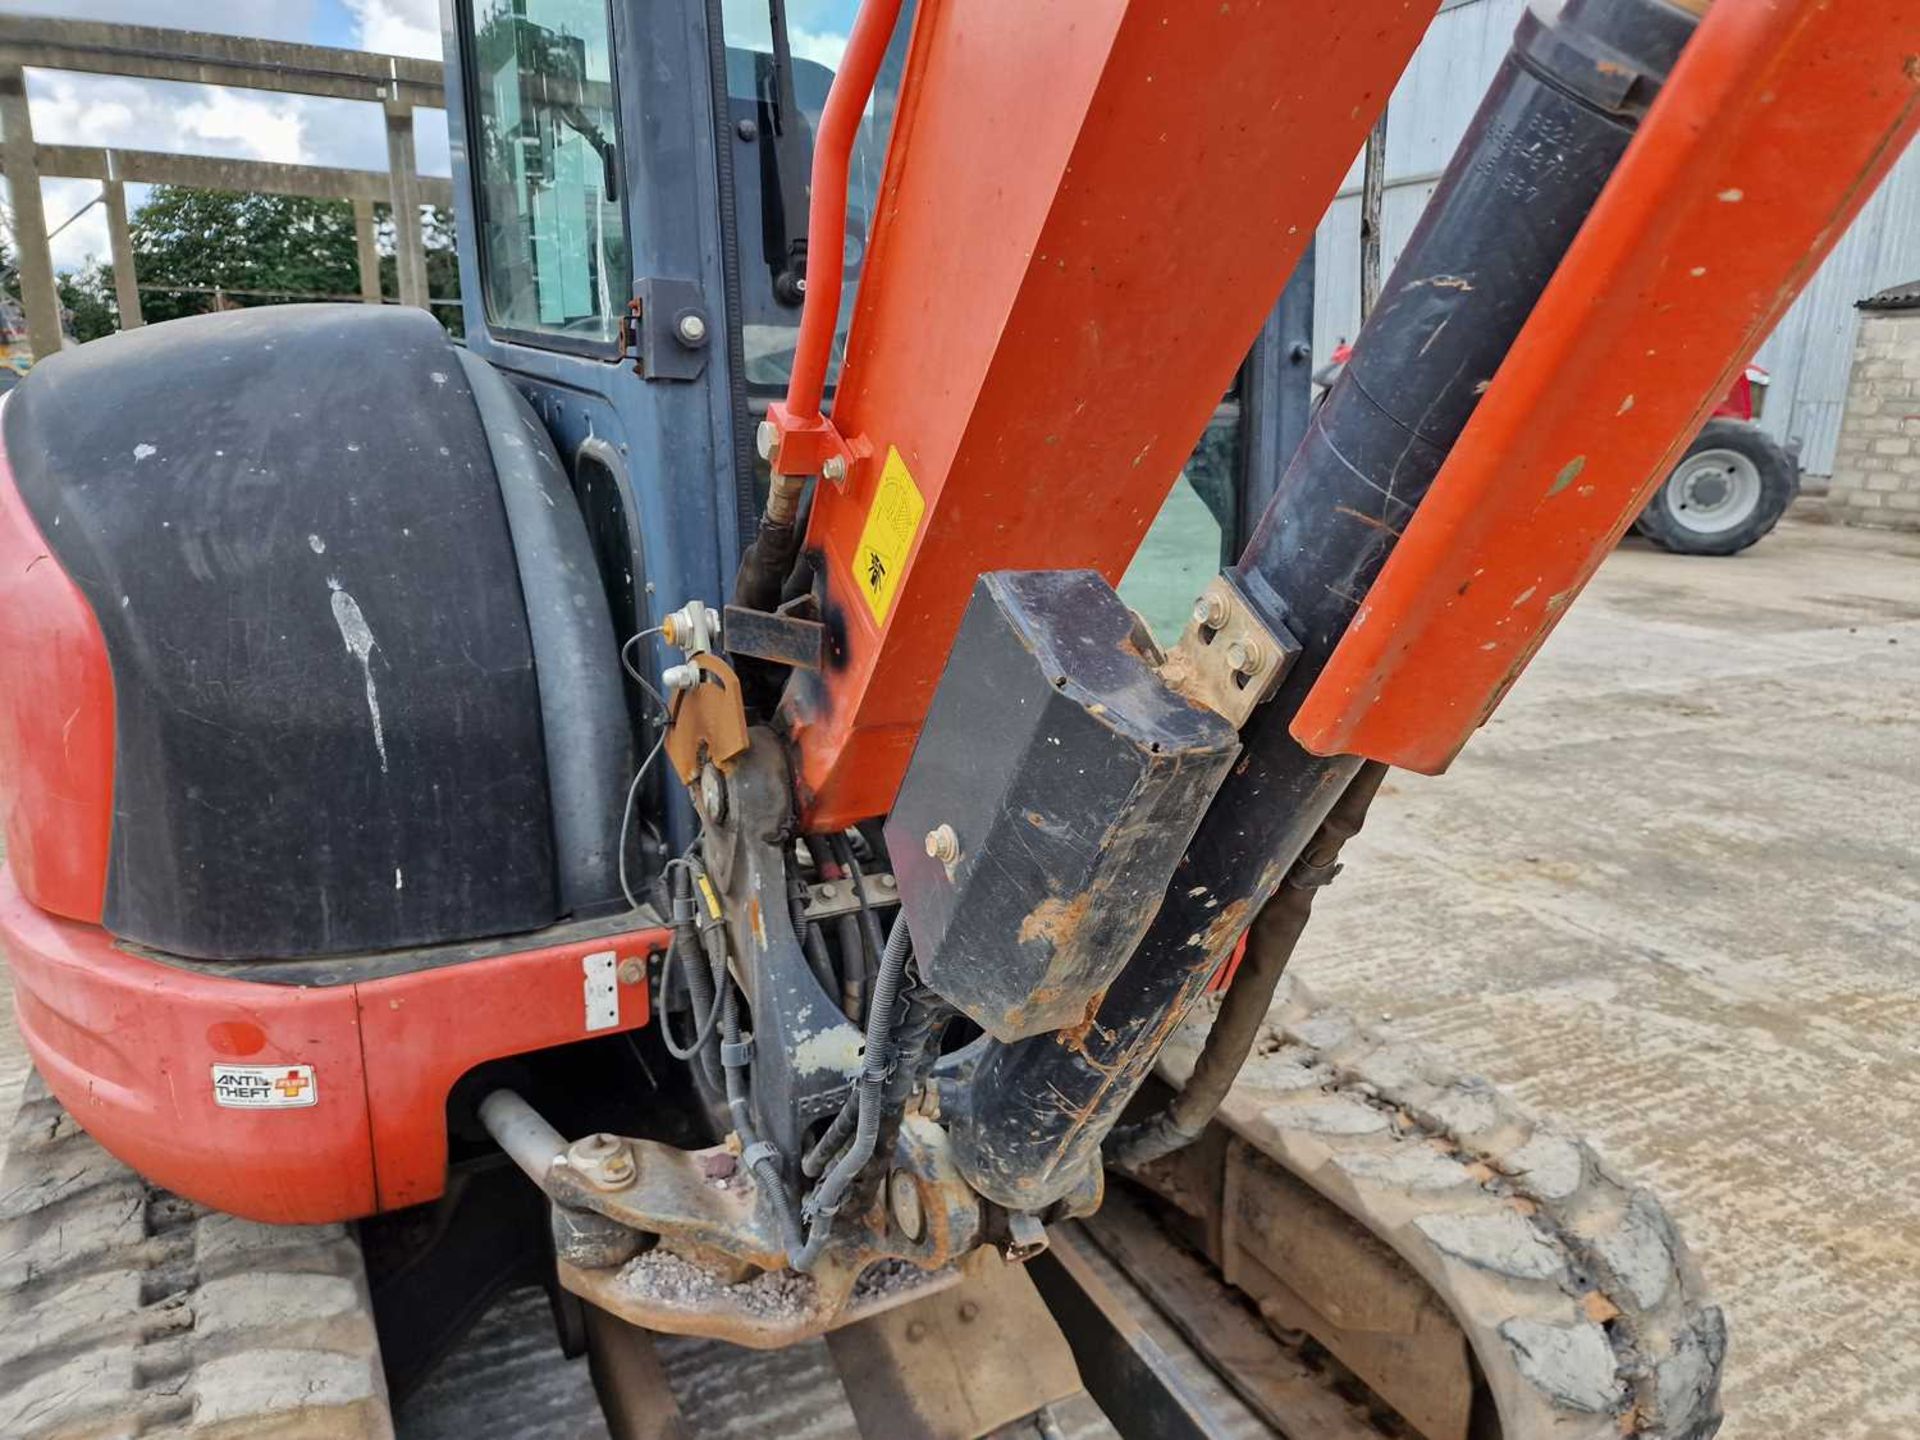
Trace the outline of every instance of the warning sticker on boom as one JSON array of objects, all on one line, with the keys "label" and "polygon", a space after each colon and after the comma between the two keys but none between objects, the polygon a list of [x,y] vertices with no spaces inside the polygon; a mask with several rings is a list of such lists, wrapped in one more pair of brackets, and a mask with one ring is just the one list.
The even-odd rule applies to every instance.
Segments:
[{"label": "warning sticker on boom", "polygon": [[924,501],[901,455],[890,446],[876,492],[854,553],[853,578],[875,620],[883,623],[892,603],[913,542],[925,512]]}]

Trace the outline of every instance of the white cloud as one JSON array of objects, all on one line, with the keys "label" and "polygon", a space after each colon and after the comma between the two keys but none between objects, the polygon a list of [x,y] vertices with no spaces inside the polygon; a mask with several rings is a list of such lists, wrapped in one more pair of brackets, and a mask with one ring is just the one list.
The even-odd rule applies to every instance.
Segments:
[{"label": "white cloud", "polygon": [[359,49],[439,60],[443,58],[438,0],[343,0],[346,9],[355,21]]},{"label": "white cloud", "polygon": [[315,8],[314,0],[192,0],[191,5],[163,4],[156,0],[0,0],[0,10],[30,13],[37,16],[165,26],[290,41],[311,40]]},{"label": "white cloud", "polygon": [[[813,61],[837,71],[848,41],[846,33],[837,29],[811,29],[796,25],[790,19],[788,30],[790,50],[796,58]],[[769,12],[764,5],[727,6],[725,34],[727,43],[735,47],[771,53],[772,44]]]}]

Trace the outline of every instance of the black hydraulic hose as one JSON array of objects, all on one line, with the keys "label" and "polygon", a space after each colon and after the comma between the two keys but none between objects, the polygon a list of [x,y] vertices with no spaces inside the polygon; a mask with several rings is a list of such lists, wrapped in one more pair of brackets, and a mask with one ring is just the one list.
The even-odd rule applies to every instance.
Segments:
[{"label": "black hydraulic hose", "polygon": [[909,1100],[927,1079],[938,1056],[940,1038],[956,1010],[910,974],[901,1019],[895,1028],[893,1069],[881,1096],[881,1122],[872,1157],[858,1176],[849,1198],[856,1213],[864,1212],[876,1196],[890,1163]]},{"label": "black hydraulic hose", "polygon": [[818,924],[808,919],[805,912],[805,900],[801,894],[790,894],[790,913],[794,930],[801,943],[804,957],[812,974],[829,996],[837,997],[839,983]]},{"label": "black hydraulic hose", "polygon": [[831,1233],[833,1219],[855,1178],[874,1154],[882,1125],[885,1090],[893,1068],[895,1014],[911,942],[904,915],[898,915],[885,944],[870,1002],[862,1072],[850,1101],[857,1109],[853,1139],[802,1205],[808,1225],[806,1244],[790,1256],[790,1264],[797,1271],[808,1271],[817,1260]]},{"label": "black hydraulic hose", "polygon": [[802,1250],[804,1237],[792,1195],[782,1172],[779,1152],[773,1144],[760,1138],[752,1120],[750,1100],[750,1044],[742,1044],[737,993],[729,977],[722,975],[721,1039],[721,1061],[730,1120],[741,1144],[741,1159],[772,1208],[790,1259]]},{"label": "black hydraulic hose", "polygon": [[862,1023],[865,1005],[867,957],[865,937],[856,915],[848,913],[839,917],[838,925],[840,940],[840,969],[838,998],[843,1012],[849,1020],[858,1025]]},{"label": "black hydraulic hose", "polygon": [[853,1131],[858,1112],[857,1090],[836,1114],[831,1124],[801,1160],[802,1175],[809,1179],[817,1179],[840,1151]]},{"label": "black hydraulic hose", "polygon": [[1389,767],[1370,760],[1362,765],[1272,897],[1266,902],[1250,928],[1242,961],[1185,1086],[1150,1120],[1113,1132],[1106,1147],[1108,1162],[1124,1169],[1141,1166],[1187,1145],[1199,1137],[1219,1109],[1248,1056],[1271,1005],[1273,994],[1309,919],[1316,894],[1339,872],[1338,857],[1345,843],[1357,833]]},{"label": "black hydraulic hose", "polygon": [[[865,953],[871,962],[881,955],[884,943],[878,917],[871,905],[866,889],[865,876],[851,844],[844,835],[835,835],[832,842],[837,859],[849,877],[859,909],[858,915],[865,946]],[[853,1018],[859,1023],[857,1013]]]}]

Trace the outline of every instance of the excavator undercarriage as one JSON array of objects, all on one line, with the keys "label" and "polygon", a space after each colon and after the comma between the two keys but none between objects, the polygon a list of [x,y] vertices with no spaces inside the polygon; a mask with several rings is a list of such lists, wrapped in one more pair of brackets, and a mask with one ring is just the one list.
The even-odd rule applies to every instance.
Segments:
[{"label": "excavator undercarriage", "polygon": [[[1901,1],[1571,0],[1531,8],[1323,405],[1285,408],[1275,317],[1298,303],[1311,235],[1431,15],[1418,4],[1156,5],[1139,0],[864,0],[825,98],[809,112],[776,0],[770,52],[735,57],[717,3],[616,7],[584,38],[550,6],[460,0],[448,19],[472,295],[464,349],[419,314],[312,307],[196,317],[53,356],[0,407],[0,656],[21,686],[0,717],[10,824],[0,923],[36,1068],[0,1181],[0,1430],[19,1436],[521,1434],[573,1420],[486,1408],[526,1390],[512,1369],[462,1352],[514,1296],[545,1289],[559,1354],[588,1357],[599,1416],[619,1436],[780,1430],[781,1386],[741,1383],[759,1352],[790,1354],[792,1393],[838,1396],[858,1433],[1707,1438],[1717,1430],[1724,1327],[1660,1202],[1481,1083],[1307,998],[1283,976],[1308,915],[1393,765],[1438,773],[1491,712],[1920,121]],[[1245,443],[1228,552],[1177,633],[1156,635],[1115,584],[1225,395],[1300,424]],[[1724,246],[1732,207],[1765,217]]]}]

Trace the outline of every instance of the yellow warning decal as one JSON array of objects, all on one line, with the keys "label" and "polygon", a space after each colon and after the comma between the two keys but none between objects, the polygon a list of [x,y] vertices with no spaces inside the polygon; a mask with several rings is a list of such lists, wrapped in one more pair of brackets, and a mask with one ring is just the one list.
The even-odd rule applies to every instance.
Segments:
[{"label": "yellow warning decal", "polygon": [[720,903],[707,875],[700,871],[697,875],[697,884],[706,902],[711,918],[717,920],[721,918],[723,913]]},{"label": "yellow warning decal", "polygon": [[907,562],[909,551],[925,513],[925,502],[898,450],[890,446],[879,482],[854,554],[853,579],[877,623],[885,620]]}]

